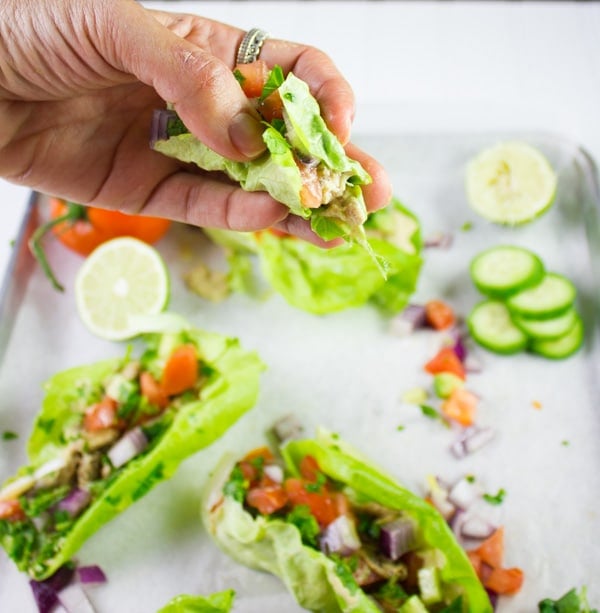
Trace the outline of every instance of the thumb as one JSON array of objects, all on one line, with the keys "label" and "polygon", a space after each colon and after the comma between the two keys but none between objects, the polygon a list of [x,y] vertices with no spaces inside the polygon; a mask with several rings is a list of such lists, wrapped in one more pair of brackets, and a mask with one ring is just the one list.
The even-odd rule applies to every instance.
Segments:
[{"label": "thumb", "polygon": [[147,11],[135,2],[120,3],[116,36],[113,34],[114,53],[120,69],[132,74],[145,84],[152,86],[162,99],[172,104],[190,131],[208,146],[226,157],[241,161],[255,157],[263,151],[265,146],[261,136],[263,130],[258,115],[243,93],[231,70],[224,62],[190,42],[178,36],[161,24]]}]

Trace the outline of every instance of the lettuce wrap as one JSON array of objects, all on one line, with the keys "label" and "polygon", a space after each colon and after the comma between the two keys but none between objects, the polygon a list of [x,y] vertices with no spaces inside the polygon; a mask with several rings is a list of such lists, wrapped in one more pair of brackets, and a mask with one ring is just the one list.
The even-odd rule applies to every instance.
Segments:
[{"label": "lettuce wrap", "polygon": [[387,263],[387,280],[382,277],[377,266],[365,250],[356,245],[346,244],[330,249],[324,249],[294,237],[271,231],[255,233],[243,233],[224,230],[205,229],[205,233],[215,242],[223,246],[227,251],[232,287],[237,288],[253,288],[256,284],[244,279],[252,270],[247,261],[254,255],[258,258],[260,267],[269,284],[293,306],[317,314],[324,314],[361,306],[370,301],[387,314],[394,314],[402,310],[416,289],[422,262],[422,240],[419,222],[415,215],[396,198],[387,207],[371,214],[365,224],[366,237],[373,252]]},{"label": "lettuce wrap", "polygon": [[283,467],[268,449],[256,450],[238,462],[226,456],[213,475],[202,501],[202,516],[205,526],[218,545],[235,560],[252,568],[269,572],[281,578],[298,603],[306,609],[323,612],[362,612],[399,611],[403,613],[466,611],[474,613],[492,613],[492,605],[466,554],[457,542],[449,526],[433,506],[400,485],[334,435],[321,429],[315,440],[297,440],[286,443],[282,449]]},{"label": "lettuce wrap", "polygon": [[42,408],[35,421],[27,449],[29,462],[0,489],[0,542],[20,570],[39,580],[50,576],[73,556],[87,538],[163,480],[171,477],[183,460],[216,440],[256,402],[259,386],[259,376],[263,366],[256,354],[242,349],[237,340],[190,328],[176,332],[145,335],[145,351],[135,360],[129,350],[125,356],[59,372],[46,382]]},{"label": "lettuce wrap", "polygon": [[[157,110],[154,116],[151,145],[154,150],[187,163],[192,163],[207,171],[221,171],[247,191],[266,191],[276,200],[286,205],[292,213],[310,221],[312,229],[325,240],[342,237],[348,241],[358,243],[370,251],[365,238],[363,225],[367,218],[367,211],[360,185],[371,183],[371,177],[356,160],[349,158],[337,138],[327,127],[321,115],[319,104],[311,94],[307,84],[292,73],[284,77],[280,67],[275,67],[269,75],[262,95],[254,100],[258,111],[263,115],[265,128],[263,134],[266,150],[261,156],[249,162],[238,162],[227,159],[209,148],[189,132],[173,110]],[[271,98],[277,95],[281,110],[280,116],[266,116],[262,103],[267,95]]]},{"label": "lettuce wrap", "polygon": [[234,590],[225,590],[225,591],[214,593],[209,596],[181,595],[174,598],[156,613],[229,613],[233,605],[235,594]]}]

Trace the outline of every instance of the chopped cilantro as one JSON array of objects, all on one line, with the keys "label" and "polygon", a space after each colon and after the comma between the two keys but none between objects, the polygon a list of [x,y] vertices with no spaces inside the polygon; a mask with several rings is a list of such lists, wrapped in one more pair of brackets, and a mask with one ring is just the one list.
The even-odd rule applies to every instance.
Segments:
[{"label": "chopped cilantro", "polygon": [[316,548],[318,543],[317,538],[320,532],[320,528],[316,519],[312,514],[309,507],[306,505],[296,505],[293,509],[286,517],[286,521],[296,526],[300,532],[303,543]]},{"label": "chopped cilantro", "polygon": [[2,439],[6,441],[18,439],[18,435],[16,432],[10,431],[4,431],[2,435]]},{"label": "chopped cilantro", "polygon": [[598,609],[591,609],[587,600],[586,589],[584,586],[579,592],[574,588],[570,590],[557,600],[553,600],[549,598],[544,599],[538,603],[538,608],[540,613],[598,613]]},{"label": "chopped cilantro", "polygon": [[402,431],[406,428],[405,427],[404,425],[398,425],[396,429],[398,430],[396,431]]},{"label": "chopped cilantro", "polygon": [[461,229],[463,231],[469,231],[473,228],[473,224],[471,221],[467,221],[462,224]]},{"label": "chopped cilantro", "polygon": [[561,443],[561,445],[566,447],[570,445],[570,441],[566,440],[563,440]]},{"label": "chopped cilantro", "polygon": [[474,483],[476,479],[474,475],[470,474],[465,477],[468,483]]},{"label": "chopped cilantro", "polygon": [[228,480],[223,487],[223,494],[232,498],[241,504],[243,504],[245,500],[246,492],[248,488],[248,483],[240,467],[237,464],[233,469]]},{"label": "chopped cilantro", "polygon": [[246,77],[243,75],[239,69],[234,69],[233,74],[238,83],[241,85],[246,81]]},{"label": "chopped cilantro", "polygon": [[377,602],[383,606],[385,610],[398,610],[408,598],[407,592],[392,578],[386,582],[373,594]]},{"label": "chopped cilantro", "polygon": [[375,517],[371,515],[363,513],[358,515],[357,529],[359,533],[366,535],[374,540],[378,540],[380,535],[381,529],[380,524],[377,522]]},{"label": "chopped cilantro", "polygon": [[419,406],[423,415],[429,418],[436,419],[440,418],[440,415],[437,410],[430,406],[429,405],[421,404]]},{"label": "chopped cilantro", "polygon": [[316,478],[314,483],[305,483],[305,491],[313,493],[319,493],[324,485],[325,485],[327,480],[324,474],[317,470]]},{"label": "chopped cilantro", "polygon": [[176,136],[183,134],[189,133],[189,131],[181,119],[177,116],[168,119],[166,128],[167,136],[171,137]]},{"label": "chopped cilantro", "polygon": [[351,564],[356,564],[356,560],[341,557],[336,554],[334,554],[329,557],[335,562],[335,571],[344,586],[350,594],[354,594],[360,589],[353,575]]},{"label": "chopped cilantro", "polygon": [[38,517],[43,512],[53,506],[67,495],[70,489],[68,485],[59,487],[48,490],[41,490],[38,492],[34,492],[33,496],[22,497],[20,500],[22,508],[25,513],[28,517]]},{"label": "chopped cilantro", "polygon": [[507,492],[502,488],[494,495],[488,494],[483,494],[483,499],[490,504],[495,505],[500,505],[503,501]]},{"label": "chopped cilantro", "polygon": [[281,66],[275,65],[271,71],[264,86],[260,96],[260,100],[263,100],[280,87],[280,86],[284,81],[285,78]]}]

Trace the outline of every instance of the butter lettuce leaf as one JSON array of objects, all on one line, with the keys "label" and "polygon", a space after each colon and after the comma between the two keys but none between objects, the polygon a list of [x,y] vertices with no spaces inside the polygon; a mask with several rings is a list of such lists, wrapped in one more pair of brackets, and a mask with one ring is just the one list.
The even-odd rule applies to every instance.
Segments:
[{"label": "butter lettuce leaf", "polygon": [[226,590],[206,596],[200,596],[183,594],[174,598],[156,613],[229,613],[234,603],[235,593],[233,590]]},{"label": "butter lettuce leaf", "polygon": [[[166,409],[160,430],[143,452],[115,471],[102,483],[98,494],[89,506],[50,542],[44,542],[45,536],[36,537],[29,522],[0,521],[0,542],[21,570],[38,579],[46,578],[71,559],[84,542],[102,526],[143,496],[158,483],[172,476],[183,460],[214,442],[246,412],[255,404],[258,394],[260,373],[265,366],[255,353],[243,349],[236,339],[194,329],[187,329],[177,333],[146,335],[147,350],[144,355],[149,367],[160,370],[165,351],[184,343],[194,343],[208,374],[198,398],[182,402],[176,410]],[[80,422],[83,409],[98,400],[102,382],[124,364],[122,359],[113,359],[60,372],[47,381],[42,408],[35,421],[28,445],[29,464],[18,471],[17,477],[34,473],[37,468],[64,455],[69,444],[68,433],[74,424]]]}]

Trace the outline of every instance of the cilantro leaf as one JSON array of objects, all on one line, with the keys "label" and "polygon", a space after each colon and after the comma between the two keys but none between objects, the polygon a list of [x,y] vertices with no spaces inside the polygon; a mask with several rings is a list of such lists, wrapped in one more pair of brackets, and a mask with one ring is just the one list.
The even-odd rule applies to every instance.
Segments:
[{"label": "cilantro leaf", "polygon": [[269,75],[261,93],[259,100],[262,101],[281,86],[285,79],[281,66],[275,65],[269,74]]},{"label": "cilantro leaf", "polygon": [[317,538],[320,532],[320,528],[316,519],[312,514],[309,507],[306,505],[296,505],[286,517],[286,521],[296,526],[300,532],[303,544],[317,548]]},{"label": "cilantro leaf", "polygon": [[502,488],[494,495],[488,494],[483,494],[483,499],[490,504],[495,505],[500,505],[503,501],[507,492]]}]

